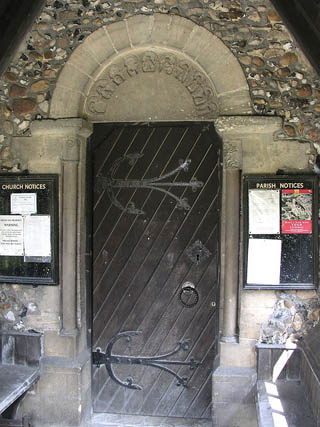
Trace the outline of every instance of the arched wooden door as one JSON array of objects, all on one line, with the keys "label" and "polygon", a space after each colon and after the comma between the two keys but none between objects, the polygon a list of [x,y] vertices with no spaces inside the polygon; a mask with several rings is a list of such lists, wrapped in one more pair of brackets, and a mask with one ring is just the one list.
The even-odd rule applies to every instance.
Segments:
[{"label": "arched wooden door", "polygon": [[212,126],[207,124],[174,124],[113,126],[101,124],[96,126],[92,143],[94,188],[93,220],[93,404],[95,412],[202,418],[210,418],[211,394],[211,378],[218,347],[219,262],[221,170],[221,158],[220,141]]}]

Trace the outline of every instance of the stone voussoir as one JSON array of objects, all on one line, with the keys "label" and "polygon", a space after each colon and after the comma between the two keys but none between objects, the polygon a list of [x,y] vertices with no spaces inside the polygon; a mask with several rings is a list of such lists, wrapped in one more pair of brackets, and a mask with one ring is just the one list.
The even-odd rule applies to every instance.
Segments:
[{"label": "stone voussoir", "polygon": [[179,16],[174,16],[170,18],[172,19],[171,24],[168,33],[168,37],[170,41],[170,45],[178,49],[183,49],[187,40],[192,32],[194,27],[194,23]]},{"label": "stone voussoir", "polygon": [[114,23],[109,26],[104,28],[106,32],[110,37],[110,38],[112,45],[116,51],[117,52],[130,48],[131,46],[129,37],[126,24],[124,21],[119,21],[115,23]]},{"label": "stone voussoir", "polygon": [[[90,46],[87,46],[87,48],[85,48],[81,45],[77,47],[77,48],[72,54],[68,62],[70,64],[71,64],[80,71],[88,75],[92,75],[100,65],[101,65],[93,54],[91,54]],[[88,59],[87,61],[83,61],[84,54],[85,55],[86,55]]]},{"label": "stone voussoir", "polygon": [[200,53],[204,51],[207,52],[211,50],[214,52],[213,41],[216,37],[212,35],[209,31],[203,28],[195,25],[192,31],[189,36],[183,49],[183,52],[191,56],[192,58],[197,59]]},{"label": "stone voussoir", "polygon": [[154,19],[154,16],[136,15],[126,20],[128,35],[130,41],[133,47],[135,47],[149,43],[150,43],[150,39],[152,31]]},{"label": "stone voussoir", "polygon": [[169,18],[165,15],[161,14],[154,14],[154,19],[151,36],[151,42],[154,43],[162,45],[170,45],[169,31],[172,21],[167,19]]},{"label": "stone voussoir", "polygon": [[79,92],[75,90],[71,90],[70,88],[62,86],[57,83],[56,91],[52,99],[51,103],[50,114],[50,118],[58,118],[73,117],[77,117],[79,112],[79,105],[83,104],[84,100],[83,95]]},{"label": "stone voussoir", "polygon": [[88,83],[88,81],[92,80],[92,77],[84,73],[76,67],[71,63],[66,63],[60,75],[57,84],[78,92],[83,93]]},{"label": "stone voussoir", "polygon": [[76,52],[79,51],[79,54],[82,55],[82,62],[85,55],[86,57],[86,49],[88,49],[90,56],[88,59],[91,57],[95,58],[93,59],[100,64],[103,64],[106,59],[116,53],[116,50],[109,35],[104,27],[103,27],[93,33],[87,38],[83,44],[76,49]]}]

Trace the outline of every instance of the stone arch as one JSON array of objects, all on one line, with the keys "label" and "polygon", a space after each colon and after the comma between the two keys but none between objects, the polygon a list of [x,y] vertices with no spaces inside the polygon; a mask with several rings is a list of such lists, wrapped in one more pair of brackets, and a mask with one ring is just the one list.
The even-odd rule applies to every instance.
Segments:
[{"label": "stone arch", "polygon": [[173,15],[156,14],[150,15],[137,15],[101,28],[90,35],[72,54],[60,74],[51,101],[50,118],[84,117],[91,121],[202,120],[211,120],[220,115],[237,115],[252,114],[248,85],[240,64],[227,47],[215,36],[207,30],[184,18]]}]

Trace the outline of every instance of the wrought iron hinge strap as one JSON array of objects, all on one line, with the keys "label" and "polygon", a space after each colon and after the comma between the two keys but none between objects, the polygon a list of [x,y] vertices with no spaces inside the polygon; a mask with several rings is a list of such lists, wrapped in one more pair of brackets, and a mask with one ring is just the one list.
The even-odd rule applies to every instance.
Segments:
[{"label": "wrought iron hinge strap", "polygon": [[173,170],[159,177],[155,177],[146,179],[139,180],[119,179],[113,177],[122,162],[127,161],[133,166],[137,160],[144,155],[140,153],[132,153],[117,159],[111,167],[106,177],[99,175],[97,176],[98,182],[102,188],[107,190],[107,193],[113,205],[125,212],[132,214],[144,214],[144,211],[135,207],[134,203],[129,203],[125,208],[116,197],[113,191],[114,188],[133,188],[137,189],[141,188],[158,191],[162,192],[176,200],[178,208],[189,210],[190,208],[187,198],[180,198],[167,189],[161,187],[190,187],[192,191],[196,191],[203,186],[203,182],[199,181],[194,177],[188,182],[177,182],[173,181],[163,182],[167,179],[170,178],[178,173],[182,170],[187,171],[191,161],[191,159],[181,160],[179,166]]},{"label": "wrought iron hinge strap", "polygon": [[128,378],[124,381],[120,380],[115,374],[112,368],[112,364],[139,365],[148,366],[160,369],[174,376],[178,380],[177,385],[187,386],[188,378],[180,376],[174,371],[166,366],[165,365],[185,366],[189,366],[190,370],[196,369],[202,362],[192,359],[187,361],[169,360],[167,358],[177,353],[181,350],[188,351],[190,340],[185,340],[178,343],[174,350],[165,354],[149,357],[137,357],[118,355],[112,355],[112,348],[116,341],[122,338],[125,338],[130,341],[132,336],[136,336],[142,333],[138,331],[128,331],[117,334],[110,342],[107,346],[105,354],[98,348],[93,354],[93,364],[97,366],[105,365],[106,368],[112,380],[113,380],[118,384],[127,388],[139,390],[143,390],[141,386],[133,383],[132,378]]}]

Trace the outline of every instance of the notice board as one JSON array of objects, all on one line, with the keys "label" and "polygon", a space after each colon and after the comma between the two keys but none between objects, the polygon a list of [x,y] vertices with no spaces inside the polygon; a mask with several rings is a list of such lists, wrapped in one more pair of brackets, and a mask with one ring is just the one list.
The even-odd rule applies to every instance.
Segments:
[{"label": "notice board", "polygon": [[58,202],[58,175],[39,174],[41,175],[0,175],[0,282],[39,285],[58,285],[58,210],[57,206]]},{"label": "notice board", "polygon": [[243,283],[245,289],[317,289],[318,277],[318,178],[314,175],[293,176],[289,175],[248,175],[243,177],[243,187],[244,201],[243,206],[244,228],[244,254]]}]

